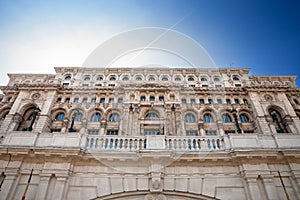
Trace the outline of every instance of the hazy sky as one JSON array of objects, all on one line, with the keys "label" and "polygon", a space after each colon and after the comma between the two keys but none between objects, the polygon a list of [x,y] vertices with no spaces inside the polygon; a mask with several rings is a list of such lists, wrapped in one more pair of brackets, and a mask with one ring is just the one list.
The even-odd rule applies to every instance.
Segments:
[{"label": "hazy sky", "polygon": [[299,75],[300,69],[300,1],[281,0],[162,0],[65,0],[39,1],[35,0],[0,0],[0,85],[5,85],[7,81],[6,73],[54,73],[53,66],[81,66],[88,55],[99,45],[111,37],[121,32],[140,27],[155,27],[170,28],[188,35],[202,45],[213,59],[217,66],[225,67],[230,66],[249,67],[253,75]]}]

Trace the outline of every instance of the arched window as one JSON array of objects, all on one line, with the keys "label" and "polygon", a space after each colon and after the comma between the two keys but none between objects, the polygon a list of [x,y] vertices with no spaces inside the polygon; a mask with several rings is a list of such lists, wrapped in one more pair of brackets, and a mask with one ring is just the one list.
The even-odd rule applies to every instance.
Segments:
[{"label": "arched window", "polygon": [[240,114],[240,117],[239,115],[241,122],[249,122],[249,117],[245,114]]},{"label": "arched window", "polygon": [[236,76],[234,76],[233,79],[233,81],[239,81],[240,79]]},{"label": "arched window", "polygon": [[273,120],[277,133],[283,133],[287,132],[286,129],[285,125],[284,125],[282,117],[280,113],[279,111],[278,113],[278,111],[274,109],[270,109],[269,112],[269,113]]},{"label": "arched window", "polygon": [[123,77],[122,81],[123,80],[124,81],[128,81],[129,79],[127,76]]},{"label": "arched window", "polygon": [[137,76],[136,79],[137,81],[141,81],[143,79],[139,76]]},{"label": "arched window", "polygon": [[155,78],[151,76],[151,78],[150,76],[148,80],[151,81],[155,81]]},{"label": "arched window", "polygon": [[214,78],[214,82],[220,82],[220,78],[216,77]]},{"label": "arched window", "polygon": [[120,120],[120,118],[118,114],[116,113],[112,113],[109,118],[109,121],[112,122],[119,122]]},{"label": "arched window", "polygon": [[195,118],[195,116],[194,115],[189,113],[190,114],[186,114],[185,117],[185,122],[190,123],[192,123],[196,121]]},{"label": "arched window", "polygon": [[64,120],[65,114],[61,112],[57,114],[55,118],[56,120],[60,121]]},{"label": "arched window", "polygon": [[1,115],[0,116],[1,116],[0,119],[0,120],[4,120],[6,116],[9,112],[9,109],[5,109],[7,110],[2,111]]},{"label": "arched window", "polygon": [[181,81],[181,78],[180,77],[176,77],[175,80],[177,82]]},{"label": "arched window", "polygon": [[204,114],[203,119],[204,122],[209,122],[207,123],[211,122],[214,122],[214,120],[211,114],[207,113],[208,114]]},{"label": "arched window", "polygon": [[77,121],[82,121],[82,116],[84,116],[80,113],[77,113],[75,116],[74,120]]},{"label": "arched window", "polygon": [[163,81],[168,81],[168,78],[167,77],[163,77],[162,80]]},{"label": "arched window", "polygon": [[89,81],[90,80],[90,76],[85,76],[84,81]]},{"label": "arched window", "polygon": [[225,122],[232,122],[232,120],[229,114],[223,114],[222,117],[222,121]]},{"label": "arched window", "polygon": [[65,80],[71,80],[71,76],[69,75],[68,74],[65,78]]},{"label": "arched window", "polygon": [[91,117],[90,121],[95,122],[99,122],[101,118],[101,114],[99,113],[94,113]]},{"label": "arched window", "polygon": [[202,77],[201,80],[201,82],[206,82],[207,80],[207,78]]},{"label": "arched window", "polygon": [[189,77],[188,80],[189,81],[194,81],[194,78],[193,77]]},{"label": "arched window", "polygon": [[112,76],[112,78],[111,76],[109,80],[111,81],[115,81],[116,79],[116,77]]},{"label": "arched window", "polygon": [[151,112],[147,114],[146,114],[145,118],[148,119],[158,119],[159,117],[156,113],[152,112]]},{"label": "arched window", "polygon": [[102,76],[98,76],[96,80],[101,81],[103,80],[103,77]]}]

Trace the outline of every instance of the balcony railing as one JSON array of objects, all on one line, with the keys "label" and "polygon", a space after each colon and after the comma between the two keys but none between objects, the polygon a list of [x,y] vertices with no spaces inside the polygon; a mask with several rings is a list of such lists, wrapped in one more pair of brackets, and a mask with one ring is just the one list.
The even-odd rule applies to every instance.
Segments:
[{"label": "balcony railing", "polygon": [[30,148],[47,149],[51,148],[85,150],[104,152],[121,152],[125,152],[154,151],[152,152],[161,151],[188,152],[204,152],[211,151],[209,152],[231,151],[238,150],[277,149],[300,150],[300,134],[293,134],[289,133],[283,134],[258,134],[254,133],[250,134],[233,134],[221,136],[172,136],[158,135],[136,136],[114,135],[89,135],[78,133],[43,133],[24,131],[11,131],[13,132],[0,133],[0,148],[11,148],[26,149]]},{"label": "balcony railing", "polygon": [[87,141],[87,145],[86,145],[88,149],[109,150],[121,150],[130,151],[158,149],[162,149],[180,151],[201,151],[222,150],[224,146],[224,142],[222,138],[216,136],[214,137],[200,137],[196,136],[180,137],[156,136],[138,136],[134,137],[118,136],[102,136],[94,135],[92,136],[88,136]]},{"label": "balcony railing", "polygon": [[165,141],[167,150],[168,149],[177,150],[196,151],[203,150],[205,151],[210,150],[222,150],[224,147],[224,140],[220,137],[214,136],[216,137],[196,137],[191,136],[189,137],[166,137]]},{"label": "balcony railing", "polygon": [[116,150],[131,151],[135,151],[143,149],[146,149],[146,143],[147,141],[145,137],[138,137],[118,136],[107,136],[89,135],[87,138],[87,149],[104,150]]}]

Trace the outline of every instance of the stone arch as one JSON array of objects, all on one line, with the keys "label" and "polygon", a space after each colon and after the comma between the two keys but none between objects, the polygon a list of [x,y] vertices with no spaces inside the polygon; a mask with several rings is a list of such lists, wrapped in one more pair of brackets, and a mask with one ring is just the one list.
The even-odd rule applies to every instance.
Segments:
[{"label": "stone arch", "polygon": [[218,117],[216,110],[215,110],[211,108],[204,108],[201,112],[200,110],[200,115],[199,120],[202,120],[203,122],[203,117],[204,115],[209,113],[210,114],[211,114],[214,120],[215,123],[217,120],[217,115]]},{"label": "stone arch", "polygon": [[147,113],[153,112],[156,113],[159,117],[159,119],[161,119],[165,118],[165,114],[163,110],[159,108],[147,108],[145,109],[141,109],[140,113],[139,118],[146,118],[144,117],[148,114]]},{"label": "stone arch", "polygon": [[86,116],[88,117],[86,117],[89,122],[90,120],[92,115],[96,113],[100,113],[101,114],[101,118],[103,118],[105,110],[104,112],[103,108],[99,107],[100,108],[92,108],[88,110],[87,109]]},{"label": "stone arch", "polygon": [[65,117],[67,117],[67,111],[65,109],[61,108],[59,108],[52,110],[51,115],[52,122],[53,121],[55,121],[55,118],[57,114],[61,112],[65,114]]},{"label": "stone arch", "polygon": [[269,124],[271,127],[271,131],[273,126],[274,128],[275,126],[275,131],[278,133],[282,133],[289,132],[285,116],[286,116],[286,114],[282,108],[278,106],[274,105],[270,105],[272,106],[267,107],[267,112],[269,117],[270,116]]},{"label": "stone arch", "polygon": [[31,119],[34,113],[36,108],[38,107],[37,104],[31,103],[27,103],[29,104],[24,105],[21,109],[19,113],[22,117],[20,122],[19,122],[17,130],[22,131],[26,130],[29,126],[31,122]]},{"label": "stone arch", "polygon": [[137,191],[121,192],[107,195],[94,198],[91,200],[133,200],[131,199],[138,200],[187,200],[185,199],[194,200],[218,200],[217,198],[208,196],[207,195],[197,194],[187,192],[175,191],[169,191],[157,192],[151,193],[151,192],[147,190],[145,191]]}]

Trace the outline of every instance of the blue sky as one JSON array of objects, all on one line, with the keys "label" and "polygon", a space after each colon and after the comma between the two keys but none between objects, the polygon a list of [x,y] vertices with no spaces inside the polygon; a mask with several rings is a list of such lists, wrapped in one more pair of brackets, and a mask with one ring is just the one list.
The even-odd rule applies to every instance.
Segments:
[{"label": "blue sky", "polygon": [[[53,66],[81,66],[87,56],[100,44],[112,36],[121,32],[140,27],[155,27],[170,28],[188,35],[199,43],[206,49],[217,65],[223,67],[230,66],[247,67],[251,68],[251,75],[299,75],[300,69],[300,2],[289,0],[118,0],[56,0],[52,1],[24,0],[0,0],[0,84],[3,85],[7,83],[6,73],[12,72],[17,73],[23,72],[30,73],[54,73]],[[296,83],[300,86],[300,79]]]}]

